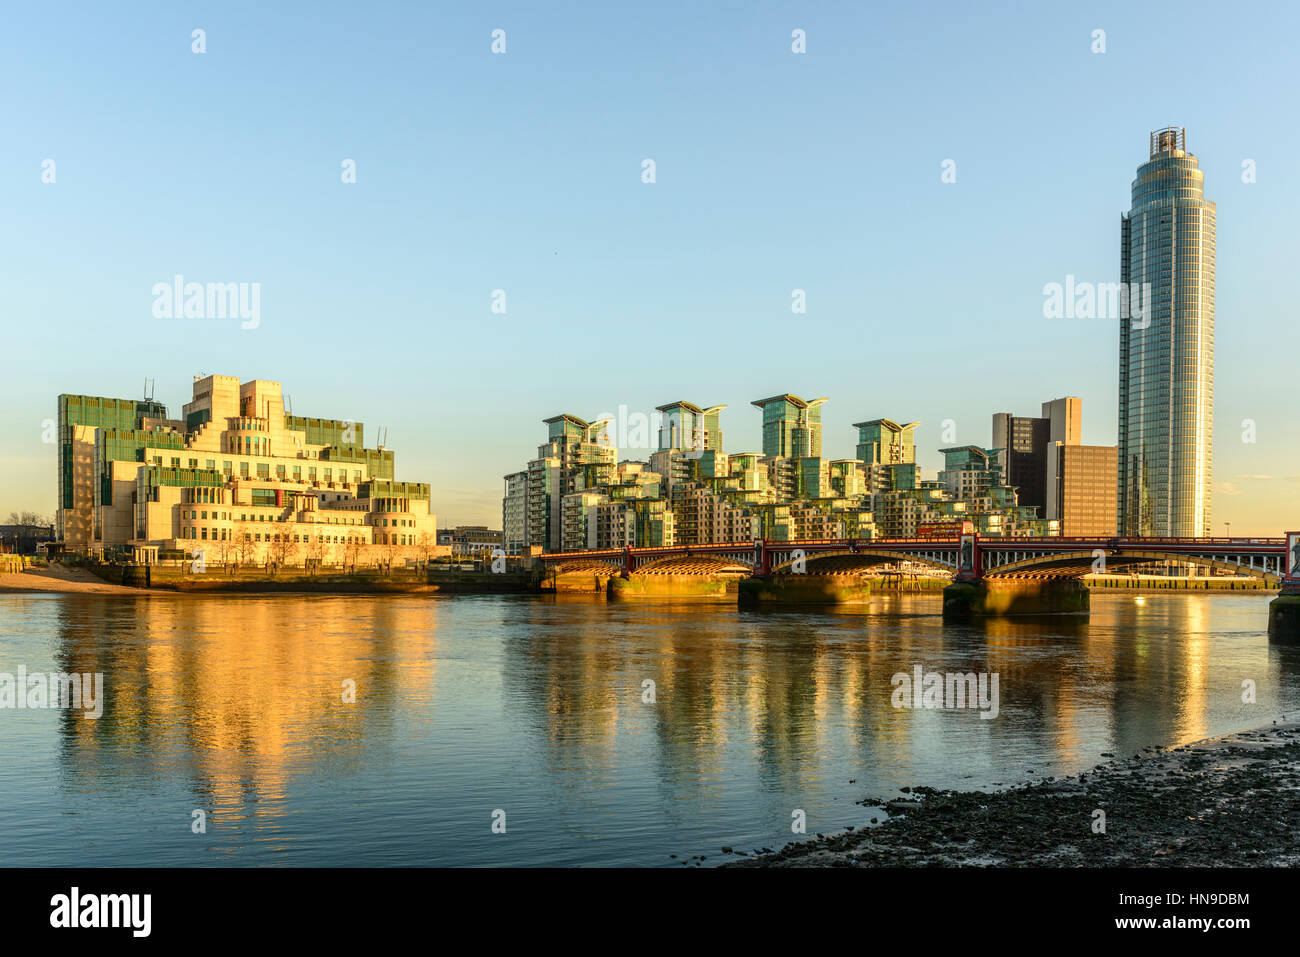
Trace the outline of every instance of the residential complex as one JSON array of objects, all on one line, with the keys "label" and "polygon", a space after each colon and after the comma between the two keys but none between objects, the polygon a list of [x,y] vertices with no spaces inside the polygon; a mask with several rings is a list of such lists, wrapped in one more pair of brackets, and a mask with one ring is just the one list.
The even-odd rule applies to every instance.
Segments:
[{"label": "residential complex", "polygon": [[659,428],[659,448],[644,461],[619,460],[604,421],[591,423],[570,414],[547,418],[548,439],[525,469],[506,475],[502,509],[504,547],[509,553],[745,542],[763,538],[774,541],[855,538],[910,538],[938,523],[969,522],[983,535],[1058,535],[1061,522],[1041,517],[1037,506],[1019,504],[1015,488],[1006,482],[1004,450],[965,447],[943,450],[946,465],[934,481],[919,478],[913,435],[919,423],[877,419],[858,423],[857,458],[827,459],[822,456],[821,398],[809,401],[786,393],[752,403],[762,411],[763,451],[725,452],[717,414],[723,407],[677,402],[658,407],[668,421]]},{"label": "residential complex", "polygon": [[[1138,168],[1132,187],[1132,206],[1121,222],[1121,282],[1129,295],[1131,315],[1120,318],[1117,513],[1121,535],[1191,537],[1209,535],[1211,523],[1216,206],[1204,198],[1204,176],[1195,157],[1186,150],[1185,129],[1170,127],[1151,133],[1149,160]],[[1143,309],[1132,308],[1140,296]]]},{"label": "residential complex", "polygon": [[194,379],[192,399],[173,420],[159,402],[65,394],[58,397],[59,482],[56,518],[59,536],[69,550],[91,553],[128,551],[137,558],[200,553],[207,562],[263,562],[362,565],[427,558],[436,553],[436,524],[427,483],[396,481],[393,451],[364,446],[362,422],[298,417],[285,412],[280,383],[213,375]]}]

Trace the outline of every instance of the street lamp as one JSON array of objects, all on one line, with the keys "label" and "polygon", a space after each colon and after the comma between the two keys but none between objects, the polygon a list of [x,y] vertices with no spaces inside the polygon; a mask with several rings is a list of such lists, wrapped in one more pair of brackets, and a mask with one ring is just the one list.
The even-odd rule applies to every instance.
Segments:
[{"label": "street lamp", "polygon": [[1230,522],[1225,520],[1225,527],[1227,531],[1227,537],[1231,539],[1230,528]]}]

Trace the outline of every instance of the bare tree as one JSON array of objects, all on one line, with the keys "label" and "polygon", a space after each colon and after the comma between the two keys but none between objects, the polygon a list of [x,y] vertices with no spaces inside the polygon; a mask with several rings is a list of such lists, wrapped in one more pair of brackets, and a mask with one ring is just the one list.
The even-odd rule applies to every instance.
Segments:
[{"label": "bare tree", "polygon": [[53,521],[47,516],[34,511],[10,511],[6,524],[31,528],[45,528],[53,525]]},{"label": "bare tree", "polygon": [[267,554],[269,564],[277,569],[287,563],[290,548],[289,527],[286,523],[278,522],[273,525],[273,531],[270,536]]},{"label": "bare tree", "polygon": [[345,541],[344,546],[345,566],[349,566],[354,573],[356,569],[356,563],[361,551],[362,545],[360,539],[350,534]]},{"label": "bare tree", "polygon": [[437,544],[436,535],[428,531],[424,531],[417,537],[416,546],[419,555],[426,567],[436,552]]},{"label": "bare tree", "polygon": [[238,565],[246,564],[251,560],[255,552],[255,544],[250,534],[246,528],[241,527],[234,532],[231,541],[232,552]]},{"label": "bare tree", "polygon": [[306,559],[309,569],[313,569],[323,563],[327,546],[318,530],[313,534],[307,534]]},{"label": "bare tree", "polygon": [[293,523],[279,522],[274,527],[275,531],[272,542],[272,553],[277,567],[292,565],[296,560],[300,548],[298,542],[294,540]]}]

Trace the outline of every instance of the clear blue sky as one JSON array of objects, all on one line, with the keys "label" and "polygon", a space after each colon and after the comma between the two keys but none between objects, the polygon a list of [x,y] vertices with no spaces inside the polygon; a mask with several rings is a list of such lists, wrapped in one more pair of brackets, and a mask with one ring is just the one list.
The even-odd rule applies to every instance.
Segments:
[{"label": "clear blue sky", "polygon": [[[825,454],[852,456],[855,421],[879,416],[917,421],[923,467],[938,466],[941,422],[955,419],[958,443],[990,443],[990,413],[1036,414],[1042,401],[1070,393],[1084,398],[1085,442],[1115,443],[1117,332],[1113,321],[1043,319],[1044,283],[1117,280],[1119,220],[1151,129],[1182,124],[1218,209],[1215,525],[1241,535],[1300,526],[1300,452],[1295,444],[1296,234],[1300,206],[1294,4],[856,4],[666,2],[654,4],[75,4],[10,7],[0,39],[0,252],[6,356],[0,509],[53,510],[56,449],[40,439],[59,392],[137,396],[147,376],[175,416],[200,372],[281,380],[296,412],[386,425],[402,479],[431,481],[440,522],[499,524],[500,477],[534,455],[550,415],[650,409],[674,399],[723,404],[728,448],[758,447],[761,419],[749,401],[782,392],[828,397]],[[261,323],[153,318],[151,286],[179,273],[191,281],[261,283]],[[808,314],[791,314],[792,289],[806,289]],[[192,29],[206,29],[207,53],[191,53]],[[793,29],[807,31],[807,54],[790,52]],[[490,33],[506,30],[507,53],[492,55]],[[356,160],[357,184],[341,183],[342,160]],[[656,161],[657,183],[640,182],[644,158]],[[1091,53],[1093,29],[1106,30],[1106,53]],[[506,315],[489,310],[496,288],[507,293]],[[1241,182],[1242,160],[1255,160],[1257,183]],[[941,162],[952,158],[958,182],[941,183]],[[43,160],[56,160],[56,183],[41,183]],[[1240,441],[1245,418],[1256,421],[1257,443]]]}]

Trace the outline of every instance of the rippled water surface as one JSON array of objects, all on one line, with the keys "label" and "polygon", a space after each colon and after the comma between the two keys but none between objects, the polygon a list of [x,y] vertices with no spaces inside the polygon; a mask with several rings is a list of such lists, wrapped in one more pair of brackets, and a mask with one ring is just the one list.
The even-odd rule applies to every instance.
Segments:
[{"label": "rippled water surface", "polygon": [[[98,721],[55,710],[0,709],[0,865],[550,865],[671,864],[698,853],[720,861],[719,847],[778,846],[791,838],[791,811],[805,810],[810,833],[861,824],[871,813],[854,802],[912,785],[984,788],[1085,769],[1109,750],[1124,755],[1259,723],[1300,705],[1300,649],[1269,644],[1265,631],[1269,595],[1097,594],[1090,619],[944,624],[937,594],[875,599],[867,611],[750,613],[715,605],[626,604],[506,597],[421,597],[0,595],[0,672],[103,672],[107,701]],[[891,706],[892,676],[918,665],[927,671],[998,674],[1000,715],[987,721],[975,710],[908,710]],[[191,832],[196,808],[207,812],[207,833]],[[505,811],[506,833],[491,831],[496,810]],[[1255,682],[1256,704],[1242,702],[1246,680]],[[345,682],[355,682],[356,702],[343,701]]]}]

